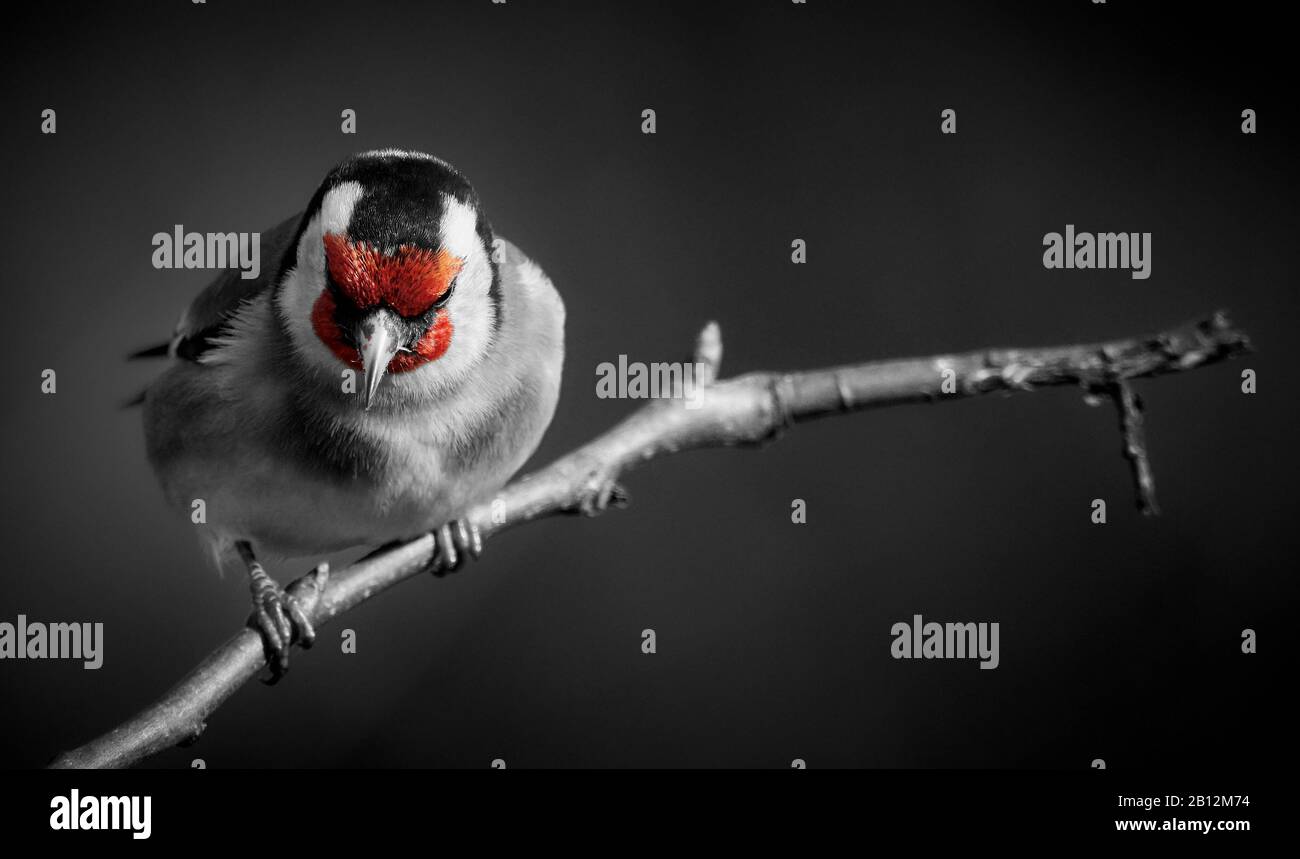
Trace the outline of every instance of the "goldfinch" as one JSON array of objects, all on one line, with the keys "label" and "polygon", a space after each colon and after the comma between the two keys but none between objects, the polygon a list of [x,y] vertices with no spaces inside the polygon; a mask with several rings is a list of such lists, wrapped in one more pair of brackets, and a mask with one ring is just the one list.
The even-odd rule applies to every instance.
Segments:
[{"label": "goldfinch", "polygon": [[452,520],[459,511],[497,491],[535,450],[556,409],[563,361],[564,304],[544,272],[510,243],[495,236],[472,185],[448,163],[424,153],[381,149],[356,155],[331,169],[304,210],[261,235],[262,274],[252,280],[228,271],[197,297],[183,315],[168,346],[138,354],[166,352],[172,364],[143,394],[146,452],[170,504],[190,515],[200,500],[207,520],[195,526],[219,567],[238,558],[248,571],[254,604],[253,625],[262,631],[274,676],[284,673],[293,639],[309,646],[315,635],[301,609],[262,569],[259,556],[304,557],[436,532],[441,569],[453,568],[481,548],[478,534]]}]

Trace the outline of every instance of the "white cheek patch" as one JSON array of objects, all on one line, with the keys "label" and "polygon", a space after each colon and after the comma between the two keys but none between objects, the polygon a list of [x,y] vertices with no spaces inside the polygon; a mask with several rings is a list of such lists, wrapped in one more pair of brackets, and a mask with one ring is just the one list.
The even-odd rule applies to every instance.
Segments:
[{"label": "white cheek patch", "polygon": [[477,232],[477,216],[473,210],[450,195],[443,195],[444,210],[439,225],[439,232],[443,246],[447,251],[463,260],[468,260],[479,243]]},{"label": "white cheek patch", "polygon": [[321,205],[320,216],[321,232],[345,235],[356,205],[363,194],[362,186],[354,181],[341,183],[330,190],[326,195]]},{"label": "white cheek patch", "polygon": [[323,241],[322,214],[318,213],[309,223],[300,238],[297,250],[297,265],[287,272],[278,292],[276,309],[296,348],[318,365],[332,368],[340,362],[314,332],[311,318],[314,305],[324,287],[326,266]]},{"label": "white cheek patch", "polygon": [[315,335],[311,320],[312,310],[326,283],[326,265],[323,238],[328,232],[345,235],[354,210],[364,191],[358,182],[343,182],[328,191],[319,211],[308,224],[299,240],[296,266],[288,272],[279,292],[277,310],[297,348],[320,365],[333,368],[340,363],[329,348]]}]

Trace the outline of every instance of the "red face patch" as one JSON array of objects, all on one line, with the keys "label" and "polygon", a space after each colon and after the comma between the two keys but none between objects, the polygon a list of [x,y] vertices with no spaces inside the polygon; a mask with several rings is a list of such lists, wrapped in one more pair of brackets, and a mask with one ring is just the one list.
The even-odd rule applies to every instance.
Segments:
[{"label": "red face patch", "polygon": [[324,236],[327,264],[330,275],[344,294],[363,310],[384,302],[402,316],[413,317],[425,313],[446,291],[465,262],[444,249],[433,251],[404,244],[391,257],[365,243],[353,244],[343,236],[332,233]]},{"label": "red face patch", "polygon": [[[354,245],[343,236],[331,233],[324,236],[327,266],[331,277],[342,293],[362,311],[386,305],[403,317],[422,316],[444,295],[465,262],[444,249],[434,251],[403,244],[392,256],[364,243]],[[438,309],[433,323],[410,352],[398,352],[389,363],[388,372],[404,372],[441,357],[450,345],[453,327],[446,309]],[[358,369],[362,367],[357,350],[346,342],[335,320],[336,300],[328,288],[315,301],[312,312],[313,327],[319,337],[341,360]]]}]

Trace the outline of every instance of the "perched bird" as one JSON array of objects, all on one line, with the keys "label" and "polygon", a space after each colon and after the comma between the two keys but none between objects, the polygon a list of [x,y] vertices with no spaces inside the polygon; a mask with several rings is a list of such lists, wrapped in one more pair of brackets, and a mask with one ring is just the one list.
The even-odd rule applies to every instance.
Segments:
[{"label": "perched bird", "polygon": [[182,316],[170,343],[137,354],[167,354],[173,363],[143,394],[146,451],[170,504],[187,512],[201,498],[207,522],[197,528],[219,566],[239,558],[247,569],[254,603],[252,622],[263,634],[274,675],[285,671],[292,640],[309,645],[315,635],[300,606],[262,570],[258,556],[300,557],[436,533],[439,567],[452,570],[481,547],[478,532],[452,520],[459,511],[498,490],[535,450],[557,406],[563,356],[564,305],[545,273],[512,245],[495,236],[470,183],[447,162],[419,152],[380,150],[355,155],[329,172],[304,211],[262,234],[262,275],[250,281],[231,269],[200,294]]}]

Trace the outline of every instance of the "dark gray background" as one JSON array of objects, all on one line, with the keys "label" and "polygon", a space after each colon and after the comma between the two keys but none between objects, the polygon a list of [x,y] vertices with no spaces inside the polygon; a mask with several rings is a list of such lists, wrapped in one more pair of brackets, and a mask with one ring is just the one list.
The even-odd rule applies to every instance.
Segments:
[{"label": "dark gray background", "polygon": [[[763,452],[707,451],[668,458],[627,478],[635,506],[597,520],[557,520],[504,533],[465,574],[413,581],[348,615],[360,652],[341,655],[335,625],[277,688],[249,685],[216,713],[199,745],[153,758],[157,766],[410,766],[681,766],[948,767],[1141,767],[1273,761],[1297,532],[1294,522],[1295,173],[1283,25],[1235,2],[1205,20],[1130,3],[605,3],[176,3],[41,4],[7,18],[4,35],[4,329],[8,351],[0,618],[105,622],[107,662],[97,673],[59,662],[0,662],[0,764],[31,767],[117,723],[181,676],[246,617],[245,583],[208,572],[189,523],[168,513],[144,459],[139,413],[116,408],[161,368],[120,359],[165,335],[208,273],[153,270],[150,237],[160,229],[261,230],[303,205],[329,166],[355,150],[398,145],[443,155],[474,181],[496,226],[547,268],[568,303],[568,355],[561,405],[534,466],[604,430],[637,404],[594,397],[597,363],[682,359],[706,319],[722,323],[726,374],[1005,345],[1053,344],[1137,334],[1228,306],[1261,350],[1245,361],[1143,384],[1163,518],[1137,515],[1111,409],[1091,409],[1071,390],[893,410],[805,425]],[[890,626],[917,611],[934,620],[1000,622],[1002,667],[890,659]],[[1042,269],[1042,235],[1065,227],[1153,232],[1153,276]],[[1239,654],[1242,628],[1260,630],[1261,654]],[[958,109],[959,135],[939,135],[939,110]],[[1110,501],[1110,524],[1089,524],[1092,498]],[[1259,135],[1239,133],[1241,108],[1259,111]],[[42,108],[58,110],[58,135],[38,133]],[[788,262],[793,237],[809,241],[807,266]],[[1258,395],[1238,392],[1243,367],[1259,371]],[[640,134],[642,108],[658,110],[659,134]],[[44,367],[58,369],[58,394],[38,393]],[[789,524],[794,497],[808,500],[808,525]],[[344,107],[360,114],[355,137],[338,132]],[[658,630],[658,654],[639,652],[644,627]]]}]

